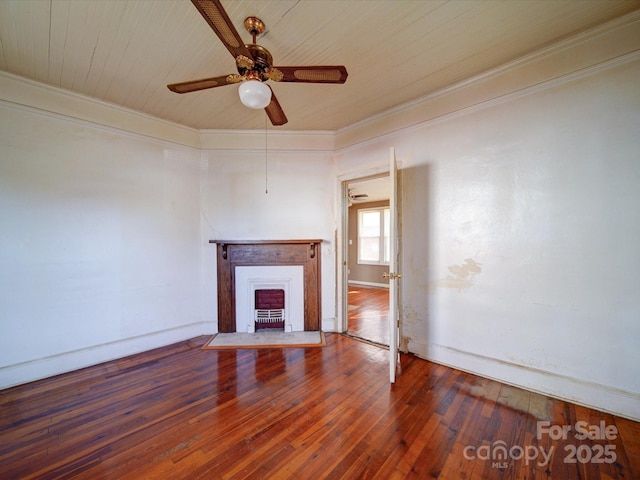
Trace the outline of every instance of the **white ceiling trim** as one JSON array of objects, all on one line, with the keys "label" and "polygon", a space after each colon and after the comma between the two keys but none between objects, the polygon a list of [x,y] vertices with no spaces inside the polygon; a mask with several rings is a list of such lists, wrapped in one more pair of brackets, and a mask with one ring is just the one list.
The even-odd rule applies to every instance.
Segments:
[{"label": "white ceiling trim", "polygon": [[78,93],[41,83],[0,70],[0,99],[17,107],[28,108],[35,112],[83,122],[98,127],[107,128],[194,148],[200,148],[199,130],[162,119],[131,109]]},{"label": "white ceiling trim", "polygon": [[217,150],[263,150],[267,147],[270,152],[284,151],[313,152],[333,152],[335,148],[335,131],[287,131],[275,130],[270,125],[266,130],[200,130],[200,143],[202,149]]}]

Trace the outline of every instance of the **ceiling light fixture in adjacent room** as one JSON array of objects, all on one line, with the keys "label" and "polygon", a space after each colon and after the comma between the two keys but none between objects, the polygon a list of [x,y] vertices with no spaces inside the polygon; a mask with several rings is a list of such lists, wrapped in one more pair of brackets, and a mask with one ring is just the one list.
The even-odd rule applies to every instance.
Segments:
[{"label": "ceiling light fixture in adjacent room", "polygon": [[361,201],[366,199],[370,196],[369,195],[365,193],[356,194],[353,189],[349,189],[348,192],[349,199],[355,201]]}]

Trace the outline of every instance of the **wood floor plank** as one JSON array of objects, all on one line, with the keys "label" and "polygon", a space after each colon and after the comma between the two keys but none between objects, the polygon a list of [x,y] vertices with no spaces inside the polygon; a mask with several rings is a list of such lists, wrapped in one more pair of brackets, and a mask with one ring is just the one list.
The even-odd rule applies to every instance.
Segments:
[{"label": "wood floor plank", "polygon": [[388,345],[389,339],[388,317],[389,301],[389,289],[387,288],[356,285],[349,285],[348,290],[348,303],[349,307],[348,318],[348,334],[372,342],[383,345]]},{"label": "wood floor plank", "polygon": [[[403,354],[400,375],[393,386],[388,383],[388,350],[338,334],[327,334],[326,348],[213,351],[199,349],[209,337],[200,337],[67,374],[0,391],[0,479],[80,479],[115,478],[119,480],[156,479],[340,479],[449,478],[488,479],[619,479],[640,478],[640,424],[635,422],[475,376]],[[610,441],[583,439],[554,440],[547,435],[537,438],[538,421],[563,426],[579,423],[616,426],[619,435]],[[556,449],[548,465],[513,457],[500,465],[480,455],[501,442],[508,447],[530,447]],[[615,448],[616,462],[603,463],[589,461],[567,462],[567,448],[580,447],[582,455],[590,455],[606,443]]]}]

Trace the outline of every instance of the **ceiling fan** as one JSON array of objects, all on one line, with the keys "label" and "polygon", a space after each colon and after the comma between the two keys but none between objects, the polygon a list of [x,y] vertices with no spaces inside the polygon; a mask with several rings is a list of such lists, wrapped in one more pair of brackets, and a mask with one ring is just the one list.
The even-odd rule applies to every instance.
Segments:
[{"label": "ceiling fan", "polygon": [[244,105],[257,109],[264,108],[272,124],[276,126],[284,125],[288,121],[283,110],[270,87],[264,83],[268,80],[279,82],[323,83],[344,84],[348,75],[345,66],[273,66],[273,58],[269,51],[256,43],[256,37],[264,31],[265,25],[258,17],[248,17],[244,22],[244,26],[253,38],[252,44],[245,44],[232,23],[219,0],[191,0],[200,13],[235,59],[238,73],[171,84],[167,86],[172,92],[185,93],[233,84],[240,83],[239,94]]},{"label": "ceiling fan", "polygon": [[350,188],[347,193],[349,197],[349,206],[351,206],[352,202],[361,202],[369,197],[370,196],[366,193],[355,193],[354,189]]}]

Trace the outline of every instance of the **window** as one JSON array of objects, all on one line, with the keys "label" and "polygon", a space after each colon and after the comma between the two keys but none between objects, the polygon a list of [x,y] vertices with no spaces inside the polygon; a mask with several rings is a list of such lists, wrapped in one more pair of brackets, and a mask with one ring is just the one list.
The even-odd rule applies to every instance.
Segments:
[{"label": "window", "polygon": [[390,260],[390,247],[389,243],[390,227],[390,209],[387,207],[363,209],[358,210],[358,264],[388,265]]}]

